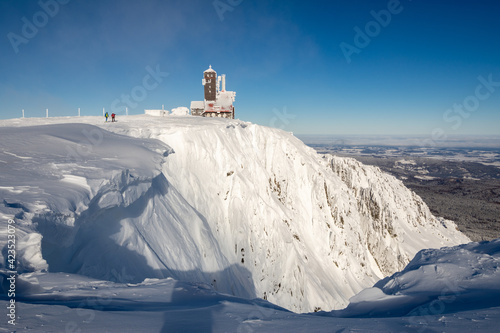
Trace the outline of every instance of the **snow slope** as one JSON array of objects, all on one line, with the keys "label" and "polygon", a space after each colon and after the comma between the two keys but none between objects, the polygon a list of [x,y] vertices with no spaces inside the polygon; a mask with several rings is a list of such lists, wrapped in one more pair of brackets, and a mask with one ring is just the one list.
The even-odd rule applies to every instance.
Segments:
[{"label": "snow slope", "polygon": [[[233,271],[245,270],[229,263],[221,252],[206,222],[167,181],[161,170],[162,163],[172,150],[166,145],[154,140],[142,140],[114,134],[89,125],[77,124],[54,125],[14,128],[3,128],[0,137],[3,147],[0,159],[3,163],[1,177],[3,204],[2,215],[15,215],[17,223],[18,270],[22,272],[46,270],[53,272],[70,272],[102,279],[124,282],[139,282],[148,277],[172,277],[205,282],[208,278],[220,280],[220,291],[236,293],[244,297],[251,297],[253,287],[249,280],[239,281],[243,273],[233,274]],[[2,229],[2,244],[6,245],[6,229]]]},{"label": "snow slope", "polygon": [[[333,157],[322,158],[289,133],[236,120],[172,117],[129,116],[120,118],[117,123],[104,123],[96,117],[1,120],[0,193],[5,200],[0,206],[3,221],[15,215],[18,223],[18,254],[22,272],[43,271],[73,273],[104,280],[138,283],[147,278],[173,278],[180,281],[203,282],[213,286],[215,290],[246,298],[259,297],[296,312],[338,309],[344,307],[353,295],[384,277],[402,269],[420,249],[460,244],[468,241],[451,222],[434,218],[420,198],[403,186],[401,182],[375,168],[362,165],[353,160]],[[1,242],[5,244],[6,235],[2,229]]]},{"label": "snow slope", "polygon": [[[18,331],[37,332],[271,332],[480,332],[497,332],[500,318],[500,269],[500,239],[491,242],[475,243],[437,250],[426,250],[419,252],[406,269],[353,297],[348,308],[344,310],[311,314],[295,314],[262,300],[248,300],[218,293],[208,285],[187,283],[170,279],[149,279],[137,284],[125,284],[99,280],[64,273],[26,273],[18,278],[18,286],[30,292],[18,297]],[[5,308],[7,302],[0,300],[0,308]],[[0,332],[9,331],[0,324]]]},{"label": "snow slope", "polygon": [[434,315],[442,315],[470,310],[479,310],[500,306],[500,238],[490,242],[472,243],[438,249],[427,249],[419,252],[404,270],[379,281],[371,288],[366,289],[350,299],[350,304],[346,309],[335,311],[327,315],[346,317],[391,317],[404,316],[416,318]]}]

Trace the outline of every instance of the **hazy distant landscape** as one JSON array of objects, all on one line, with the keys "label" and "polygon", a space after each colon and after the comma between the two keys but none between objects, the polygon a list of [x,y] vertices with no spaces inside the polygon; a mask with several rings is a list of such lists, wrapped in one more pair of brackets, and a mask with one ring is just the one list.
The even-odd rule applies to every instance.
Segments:
[{"label": "hazy distant landscape", "polygon": [[301,138],[305,143],[314,148],[320,153],[354,158],[365,164],[377,166],[384,171],[393,175],[418,194],[426,203],[435,215],[455,221],[461,231],[474,241],[491,240],[500,237],[500,148],[496,147],[500,141],[496,138],[478,138],[470,141],[471,147],[459,147],[467,143],[460,140],[453,140],[434,147],[418,147],[405,145],[416,141],[416,139],[400,139],[386,140],[397,145],[382,145],[385,140],[367,137],[346,139],[309,136]]}]

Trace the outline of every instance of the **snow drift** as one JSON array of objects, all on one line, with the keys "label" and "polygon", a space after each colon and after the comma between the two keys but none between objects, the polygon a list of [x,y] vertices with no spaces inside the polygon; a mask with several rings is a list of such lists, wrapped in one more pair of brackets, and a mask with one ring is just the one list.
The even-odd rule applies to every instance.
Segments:
[{"label": "snow drift", "polygon": [[[289,133],[236,120],[172,117],[129,116],[120,118],[118,123],[106,124],[93,117],[77,119],[88,124],[69,124],[75,118],[34,119],[2,121],[1,146],[1,192],[5,199],[0,208],[3,217],[16,216],[20,230],[18,237],[23,243],[20,260],[24,271],[43,270],[72,273],[119,282],[139,282],[147,278],[172,277],[182,281],[205,282],[220,291],[244,297],[260,297],[296,312],[337,309],[346,305],[350,297],[384,277],[402,269],[418,251],[424,248],[454,245],[468,241],[451,222],[434,218],[423,201],[395,178],[350,159],[320,156]],[[66,124],[47,126],[27,127],[41,122]]]},{"label": "snow drift", "polygon": [[[379,282],[373,287],[364,290],[352,298],[349,306],[343,310],[310,314],[295,314],[263,300],[248,300],[218,293],[206,284],[177,281],[173,279],[147,279],[137,284],[123,284],[64,273],[26,273],[18,277],[17,286],[28,292],[17,298],[16,302],[22,313],[19,323],[27,331],[39,332],[67,330],[93,332],[105,330],[112,332],[274,332],[341,332],[345,331],[384,332],[497,332],[500,315],[500,288],[499,282],[500,239],[489,242],[473,243],[447,248],[422,250],[405,269]],[[7,302],[0,300],[0,306],[5,306]]]},{"label": "snow drift", "polygon": [[345,310],[335,311],[331,315],[345,317],[381,317],[404,316],[414,317],[445,314],[500,306],[500,246],[500,238],[490,242],[472,243],[438,249],[427,249],[419,252],[403,271],[397,273],[378,282],[371,288],[366,289],[351,298],[349,306]]}]

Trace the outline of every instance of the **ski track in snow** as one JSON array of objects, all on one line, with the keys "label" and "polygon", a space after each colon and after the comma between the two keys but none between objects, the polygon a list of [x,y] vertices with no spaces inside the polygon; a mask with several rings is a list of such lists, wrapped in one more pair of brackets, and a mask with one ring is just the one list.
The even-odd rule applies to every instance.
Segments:
[{"label": "ski track in snow", "polygon": [[[459,299],[475,299],[485,295],[471,290],[486,283],[494,296],[498,289],[491,281],[498,281],[498,251],[482,257],[465,259],[456,253],[482,251],[481,246],[423,251],[410,263],[411,259],[422,249],[456,245],[468,242],[451,221],[435,218],[421,199],[392,176],[348,158],[321,157],[289,133],[236,120],[177,117],[128,116],[115,123],[104,123],[97,117],[0,120],[1,159],[0,192],[3,198],[0,209],[3,218],[16,218],[18,244],[20,307],[31,326],[56,330],[54,320],[65,317],[66,324],[91,330],[107,320],[118,322],[110,330],[133,329],[132,319],[144,316],[143,324],[149,320],[153,331],[167,330],[168,323],[185,332],[189,324],[210,325],[216,331],[272,331],[305,329],[311,325],[321,331],[337,327],[338,332],[351,325],[376,331],[369,320],[374,320],[390,331],[414,328],[419,325],[402,317],[425,319],[430,327],[463,327],[463,319],[453,313],[471,311]],[[443,284],[429,282],[443,277],[468,291],[445,296],[454,298],[447,310],[426,317],[417,310],[442,296]],[[446,257],[452,266],[438,262],[433,267],[420,262],[423,253]],[[298,312],[339,309],[349,304],[348,308],[315,316],[293,314],[283,308]],[[466,272],[455,269],[454,261],[478,264]],[[496,317],[498,312],[483,306],[480,315]],[[356,323],[347,317],[380,317]],[[80,315],[78,307],[90,311],[87,320]],[[491,296],[486,303],[492,309],[498,305]],[[0,241],[5,249],[7,234],[2,231]],[[121,313],[125,310],[135,313],[126,320]],[[99,289],[109,292],[111,296],[99,296]],[[411,289],[412,284],[419,284],[422,289]],[[93,299],[101,306],[87,305]],[[264,298],[276,305],[254,298]]]}]

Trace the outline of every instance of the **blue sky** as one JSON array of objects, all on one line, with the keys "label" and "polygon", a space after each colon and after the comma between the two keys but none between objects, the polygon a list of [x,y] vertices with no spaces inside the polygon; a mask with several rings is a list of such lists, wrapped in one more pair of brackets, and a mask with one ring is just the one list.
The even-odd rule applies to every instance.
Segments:
[{"label": "blue sky", "polygon": [[189,106],[190,101],[203,99],[202,73],[210,65],[221,74],[227,74],[227,89],[237,91],[235,106],[237,118],[302,134],[398,134],[441,136],[466,134],[500,135],[500,1],[415,1],[405,0],[375,1],[347,0],[343,1],[179,0],[116,1],[52,0],[30,1],[0,1],[0,118],[19,117],[23,108],[27,116],[44,116],[46,107],[53,116],[76,115],[78,107],[83,115],[99,115],[103,109],[117,109],[121,114],[128,103],[130,114],[138,114],[147,109]]}]

